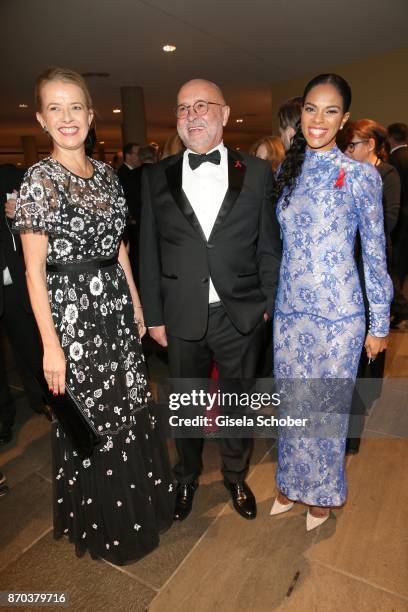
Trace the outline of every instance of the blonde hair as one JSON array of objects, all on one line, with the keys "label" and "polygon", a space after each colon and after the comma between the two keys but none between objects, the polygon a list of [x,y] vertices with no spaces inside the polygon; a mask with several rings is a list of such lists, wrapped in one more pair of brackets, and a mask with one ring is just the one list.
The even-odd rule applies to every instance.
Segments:
[{"label": "blonde hair", "polygon": [[265,146],[267,153],[267,159],[271,164],[274,173],[278,167],[282,162],[285,157],[285,152],[282,141],[279,137],[275,136],[265,136],[254,143],[250,150],[250,154],[255,155],[258,149],[261,145]]},{"label": "blonde hair", "polygon": [[184,150],[184,146],[177,132],[172,135],[172,136],[168,138],[164,146],[162,154],[161,159],[174,155]]},{"label": "blonde hair", "polygon": [[42,72],[36,79],[34,94],[36,107],[39,112],[42,108],[41,92],[44,85],[49,82],[56,81],[60,81],[77,85],[82,91],[84,95],[87,108],[89,109],[93,108],[93,102],[87,85],[82,75],[75,71],[68,68],[58,67],[51,67]]}]

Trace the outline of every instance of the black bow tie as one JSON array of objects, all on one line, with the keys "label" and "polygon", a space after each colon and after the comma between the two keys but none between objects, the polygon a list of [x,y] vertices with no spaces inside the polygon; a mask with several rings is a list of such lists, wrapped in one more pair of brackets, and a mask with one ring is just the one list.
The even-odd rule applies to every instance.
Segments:
[{"label": "black bow tie", "polygon": [[210,162],[214,164],[219,165],[221,160],[220,150],[215,150],[208,154],[200,154],[188,153],[190,168],[193,170],[197,169],[202,163],[206,162]]}]

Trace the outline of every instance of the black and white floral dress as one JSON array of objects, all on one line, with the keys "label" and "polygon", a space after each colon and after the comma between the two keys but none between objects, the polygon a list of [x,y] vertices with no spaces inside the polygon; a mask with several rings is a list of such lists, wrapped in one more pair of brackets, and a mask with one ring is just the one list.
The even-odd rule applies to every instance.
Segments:
[{"label": "black and white floral dress", "polygon": [[[173,482],[166,449],[147,405],[150,394],[147,383],[145,363],[134,315],[134,309],[123,268],[118,264],[84,273],[66,274],[47,272],[47,283],[52,316],[67,362],[66,382],[77,401],[102,437],[102,444],[94,449],[92,457],[81,462],[56,422],[53,427],[54,507],[54,535],[57,539],[65,533],[75,545],[77,554],[82,555],[87,549],[93,558],[102,557],[118,565],[140,558],[158,546],[160,532],[171,525],[173,513]],[[18,197],[14,227],[21,232],[39,232],[48,235],[47,264],[81,263],[94,259],[111,259],[118,251],[126,219],[126,205],[118,180],[112,169],[103,163],[91,159],[95,171],[90,179],[84,179],[70,172],[51,156],[30,167],[26,174]]]}]

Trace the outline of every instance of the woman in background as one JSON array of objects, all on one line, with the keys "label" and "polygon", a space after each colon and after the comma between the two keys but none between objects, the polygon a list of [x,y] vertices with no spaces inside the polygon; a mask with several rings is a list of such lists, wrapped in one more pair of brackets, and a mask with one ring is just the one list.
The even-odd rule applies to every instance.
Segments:
[{"label": "woman in background", "polygon": [[[352,159],[373,165],[380,174],[382,181],[382,200],[384,216],[384,224],[387,252],[387,265],[390,272],[392,255],[391,242],[391,233],[397,223],[400,207],[401,184],[399,175],[396,169],[385,161],[387,158],[386,149],[387,129],[371,119],[362,119],[348,124],[344,134],[345,152]],[[362,351],[357,377],[363,379],[370,379],[370,384],[364,386],[363,404],[359,393],[355,393],[353,398],[347,445],[347,452],[353,454],[358,452],[360,445],[360,438],[364,424],[364,414],[376,398],[380,397],[385,364],[385,352],[380,353],[376,360],[371,362],[364,351]],[[358,239],[356,251],[356,258],[363,290],[363,294],[367,317],[369,308],[364,287],[363,263],[361,253],[361,245]]]},{"label": "woman in background", "polygon": [[265,136],[259,140],[251,147],[250,152],[252,155],[270,162],[274,176],[285,156],[285,151],[281,139],[275,136]]},{"label": "woman in background", "polygon": [[175,155],[183,151],[185,148],[177,132],[175,132],[172,136],[168,138],[164,146],[162,154],[160,159],[164,159],[170,156]]},{"label": "woman in background", "polygon": [[346,131],[346,143],[345,154],[356,161],[368,163],[372,164],[380,174],[382,181],[382,198],[384,213],[384,219],[385,231],[387,242],[387,251],[390,247],[391,243],[390,234],[395,227],[399,216],[400,204],[401,183],[399,175],[396,169],[391,165],[387,163],[386,145],[387,131],[385,127],[370,119],[362,119],[348,124]]},{"label": "woman in background", "polygon": [[302,99],[300,96],[296,96],[289,99],[281,105],[278,111],[279,131],[280,135],[285,151],[289,151],[293,139],[299,126],[302,108]]}]

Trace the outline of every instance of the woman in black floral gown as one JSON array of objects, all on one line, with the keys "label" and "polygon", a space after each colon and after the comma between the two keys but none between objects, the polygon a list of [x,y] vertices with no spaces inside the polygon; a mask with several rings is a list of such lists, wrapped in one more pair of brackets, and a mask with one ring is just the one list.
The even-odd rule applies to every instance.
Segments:
[{"label": "woman in black floral gown", "polygon": [[78,556],[88,550],[93,558],[102,557],[118,565],[143,557],[158,545],[160,532],[171,526],[173,511],[173,484],[165,445],[161,440],[147,406],[149,394],[140,337],[145,331],[140,303],[121,236],[125,225],[126,207],[121,188],[114,172],[108,165],[85,157],[84,143],[93,115],[89,93],[81,76],[70,70],[50,69],[37,80],[38,120],[53,140],[53,154],[31,167],[26,174],[17,203],[15,226],[22,234],[30,296],[44,345],[44,374],[53,393],[63,393],[66,386],[102,437],[102,442],[88,459],[81,461],[56,422],[53,426],[54,499],[54,534],[57,539],[65,533],[75,545]]}]

